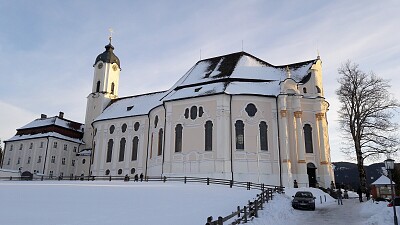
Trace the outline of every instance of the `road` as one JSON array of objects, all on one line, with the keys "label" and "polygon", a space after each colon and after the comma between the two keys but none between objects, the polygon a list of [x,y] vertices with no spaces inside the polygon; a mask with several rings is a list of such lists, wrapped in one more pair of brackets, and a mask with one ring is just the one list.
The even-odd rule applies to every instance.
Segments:
[{"label": "road", "polygon": [[322,205],[318,205],[314,212],[306,211],[298,211],[304,216],[300,216],[296,222],[296,224],[319,225],[335,225],[339,224],[348,225],[361,225],[365,224],[363,216],[360,215],[360,208],[362,204],[356,199],[343,199],[343,205],[332,204]]}]

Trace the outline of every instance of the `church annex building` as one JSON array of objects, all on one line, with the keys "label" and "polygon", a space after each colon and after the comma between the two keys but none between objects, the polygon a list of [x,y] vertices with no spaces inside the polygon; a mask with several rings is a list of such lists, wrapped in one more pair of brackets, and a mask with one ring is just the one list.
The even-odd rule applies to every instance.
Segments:
[{"label": "church annex building", "polygon": [[149,176],[189,176],[221,178],[277,185],[292,186],[295,179],[302,187],[319,185],[327,188],[334,178],[330,157],[330,152],[326,114],[329,105],[325,99],[322,82],[322,63],[319,57],[312,60],[280,66],[274,66],[246,52],[239,52],[207,59],[199,61],[168,90],[125,97],[118,97],[120,61],[116,55],[110,39],[105,51],[98,55],[93,66],[94,72],[92,88],[87,98],[85,124],[67,120],[62,112],[57,116],[49,117],[45,115],[18,129],[16,135],[5,141],[5,155],[2,163],[3,169],[63,177],[87,175],[102,176],[107,175],[118,176],[142,174]]}]

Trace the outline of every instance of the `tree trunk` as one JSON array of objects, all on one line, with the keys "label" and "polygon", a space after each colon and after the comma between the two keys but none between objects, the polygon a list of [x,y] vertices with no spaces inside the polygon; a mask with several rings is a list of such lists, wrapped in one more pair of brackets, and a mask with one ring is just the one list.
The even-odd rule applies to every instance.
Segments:
[{"label": "tree trunk", "polygon": [[[363,162],[364,160],[362,154],[361,149],[356,149],[357,160],[358,172],[359,172],[360,186],[362,191],[365,192],[366,188],[367,188],[366,175],[366,174]],[[357,147],[357,144],[356,145]]]}]

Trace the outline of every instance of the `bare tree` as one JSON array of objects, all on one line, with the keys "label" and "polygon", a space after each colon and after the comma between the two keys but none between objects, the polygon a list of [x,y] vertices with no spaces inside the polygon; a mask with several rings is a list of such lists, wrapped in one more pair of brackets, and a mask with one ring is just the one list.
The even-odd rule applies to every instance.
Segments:
[{"label": "bare tree", "polygon": [[378,77],[372,72],[366,73],[359,69],[358,65],[348,61],[337,70],[341,76],[338,80],[340,87],[336,92],[338,96],[341,106],[339,110],[339,120],[346,143],[348,147],[343,149],[345,153],[353,155],[355,151],[361,187],[366,187],[366,174],[364,168],[364,159],[377,160],[383,154],[391,154],[397,151],[399,140],[396,135],[397,128],[397,124],[392,121],[395,110],[399,105],[398,101],[392,97],[388,90],[390,87],[389,81],[383,79]]}]

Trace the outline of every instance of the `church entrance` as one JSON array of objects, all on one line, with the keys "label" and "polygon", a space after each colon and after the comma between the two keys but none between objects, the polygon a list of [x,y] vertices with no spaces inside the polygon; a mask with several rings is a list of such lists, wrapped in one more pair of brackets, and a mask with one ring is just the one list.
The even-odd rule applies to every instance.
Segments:
[{"label": "church entrance", "polygon": [[317,180],[316,179],[316,169],[317,169],[315,165],[312,163],[307,163],[307,171],[309,183],[309,187],[316,187]]}]

